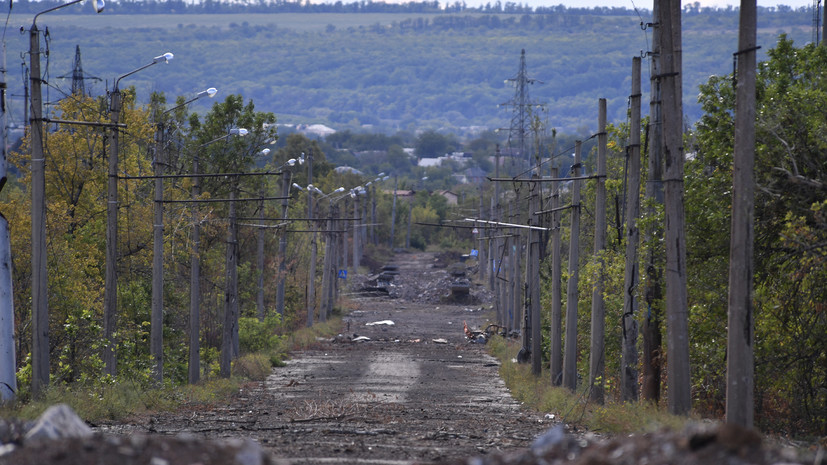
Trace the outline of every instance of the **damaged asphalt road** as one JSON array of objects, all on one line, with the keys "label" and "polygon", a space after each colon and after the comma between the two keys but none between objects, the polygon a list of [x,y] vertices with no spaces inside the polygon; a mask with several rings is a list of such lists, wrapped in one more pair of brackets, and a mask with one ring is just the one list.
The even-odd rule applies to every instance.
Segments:
[{"label": "damaged asphalt road", "polygon": [[310,350],[294,353],[285,367],[276,368],[266,382],[252,383],[226,406],[157,414],[130,424],[106,426],[107,432],[128,433],[191,434],[206,438],[246,437],[256,441],[281,463],[350,463],[399,464],[443,461],[528,447],[534,438],[552,425],[539,414],[524,410],[510,396],[498,374],[498,362],[486,353],[484,345],[471,343],[465,337],[464,322],[474,329],[486,324],[480,305],[440,302],[440,296],[451,292],[438,288],[447,275],[446,270],[433,267],[435,255],[422,253],[398,255],[399,274],[395,277],[390,297],[351,297],[352,309],[345,317],[341,336],[320,342]]}]

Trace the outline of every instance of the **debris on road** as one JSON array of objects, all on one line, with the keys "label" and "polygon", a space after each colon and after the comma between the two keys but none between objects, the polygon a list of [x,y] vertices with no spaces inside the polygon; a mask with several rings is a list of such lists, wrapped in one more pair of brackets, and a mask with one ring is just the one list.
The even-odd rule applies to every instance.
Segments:
[{"label": "debris on road", "polygon": [[383,320],[379,321],[371,322],[365,324],[365,326],[375,326],[384,325],[391,326],[395,325],[394,321],[390,320]]}]

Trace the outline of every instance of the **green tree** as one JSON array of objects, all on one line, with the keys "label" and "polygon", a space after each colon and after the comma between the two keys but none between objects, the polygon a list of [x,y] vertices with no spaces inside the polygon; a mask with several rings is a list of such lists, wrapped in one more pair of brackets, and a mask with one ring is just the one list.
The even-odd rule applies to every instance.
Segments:
[{"label": "green tree", "polygon": [[[826,433],[827,425],[827,322],[822,302],[827,301],[827,269],[823,266],[825,251],[823,201],[827,175],[826,140],[827,77],[822,71],[827,64],[827,49],[810,44],[798,49],[784,35],[769,53],[769,60],[759,65],[757,89],[755,251],[756,266],[755,295],[756,422],[763,427],[783,428],[788,431]],[[694,158],[687,163],[687,206],[688,242],[693,331],[696,389],[708,410],[718,413],[722,405],[724,345],[726,331],[721,322],[726,320],[726,299],[729,217],[731,181],[734,94],[730,77],[714,77],[700,89],[704,115],[697,126]]]}]

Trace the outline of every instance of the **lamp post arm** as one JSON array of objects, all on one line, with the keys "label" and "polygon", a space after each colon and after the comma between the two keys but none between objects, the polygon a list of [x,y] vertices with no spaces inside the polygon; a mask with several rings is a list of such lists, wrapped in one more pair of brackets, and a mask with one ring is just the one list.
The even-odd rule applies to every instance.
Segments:
[{"label": "lamp post arm", "polygon": [[79,3],[84,0],[73,0],[68,3],[60,5],[47,9],[36,14],[33,19],[32,24],[34,28],[36,26],[36,22],[39,16],[68,6]]}]

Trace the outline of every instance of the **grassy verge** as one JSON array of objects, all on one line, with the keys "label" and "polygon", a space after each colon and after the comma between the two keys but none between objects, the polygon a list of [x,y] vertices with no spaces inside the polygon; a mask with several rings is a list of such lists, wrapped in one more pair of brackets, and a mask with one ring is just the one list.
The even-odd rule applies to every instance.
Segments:
[{"label": "grassy verge", "polygon": [[657,430],[665,427],[675,430],[681,430],[690,419],[673,415],[649,403],[620,403],[608,401],[604,406],[586,402],[587,396],[585,389],[573,392],[565,388],[553,386],[550,381],[550,373],[545,369],[539,378],[534,376],[529,365],[516,363],[516,355],[520,347],[517,343],[494,337],[488,344],[490,353],[501,361],[500,375],[514,398],[530,408],[555,415],[556,419],[594,432],[618,434],[623,433],[639,433]]},{"label": "grassy verge", "polygon": [[[148,412],[171,411],[186,405],[221,403],[237,392],[246,382],[263,380],[270,374],[272,367],[282,364],[285,354],[275,354],[271,352],[260,352],[242,356],[233,362],[233,376],[228,379],[210,377],[194,385],[174,385],[167,383],[161,387],[146,389],[147,384],[119,378],[116,382],[91,386],[49,386],[41,399],[27,402],[16,402],[0,407],[0,417],[9,418],[35,419],[49,406],[63,402],[72,407],[81,418],[92,423],[107,420],[119,420]],[[288,335],[287,350],[299,350],[312,346],[318,337],[330,337],[338,333],[341,326],[341,318],[334,318],[324,323],[319,323],[310,328],[301,328]]]}]

